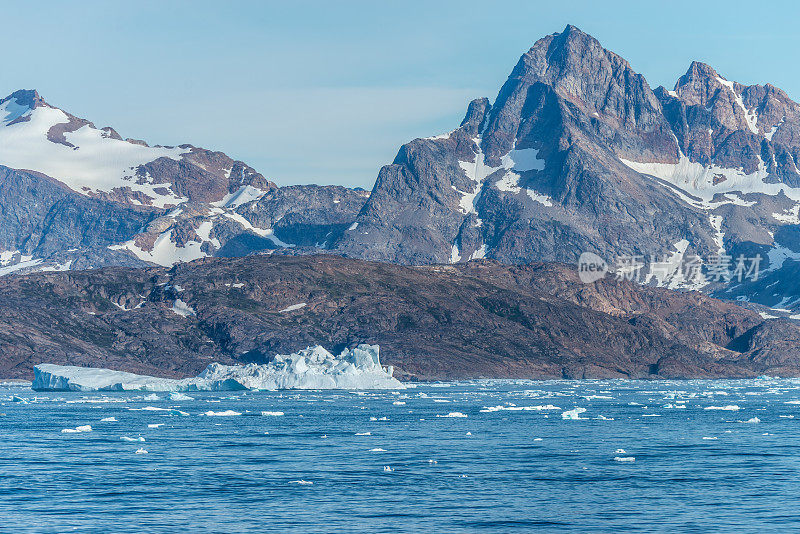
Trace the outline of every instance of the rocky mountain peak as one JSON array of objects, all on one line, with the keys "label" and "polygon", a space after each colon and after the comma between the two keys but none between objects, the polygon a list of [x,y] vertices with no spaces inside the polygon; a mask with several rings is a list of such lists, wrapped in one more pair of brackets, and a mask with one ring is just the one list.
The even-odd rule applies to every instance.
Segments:
[{"label": "rocky mountain peak", "polygon": [[14,99],[17,105],[28,107],[30,109],[34,109],[41,106],[49,106],[39,94],[37,90],[33,89],[28,90],[22,89],[14,92],[1,100],[0,99],[0,104],[3,104]]},{"label": "rocky mountain peak", "polygon": [[705,106],[716,97],[721,89],[728,89],[728,97],[735,97],[741,90],[741,86],[725,79],[712,67],[702,62],[694,61],[685,74],[678,79],[673,92],[687,105],[701,105]]},{"label": "rocky mountain peak", "polygon": [[470,102],[465,117],[460,125],[468,134],[473,136],[477,135],[481,132],[488,114],[491,108],[488,98],[483,97]]}]

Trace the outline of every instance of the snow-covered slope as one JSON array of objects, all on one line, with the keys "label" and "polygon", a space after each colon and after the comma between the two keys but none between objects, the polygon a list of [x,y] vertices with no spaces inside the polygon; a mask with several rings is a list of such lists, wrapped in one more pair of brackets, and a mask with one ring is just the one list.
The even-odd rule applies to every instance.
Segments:
[{"label": "snow-covered slope", "polygon": [[179,161],[191,148],[151,147],[119,139],[111,129],[99,130],[90,123],[71,116],[60,109],[41,103],[34,102],[17,92],[3,100],[0,106],[0,164],[16,169],[35,170],[58,180],[80,194],[112,193],[124,187],[142,193],[152,206],[163,207],[187,200],[162,184],[155,184],[149,175],[140,171],[139,167],[163,157]]},{"label": "snow-covered slope", "polygon": [[210,391],[250,389],[397,389],[405,387],[398,380],[392,377],[393,369],[380,366],[378,345],[362,345],[352,349],[346,349],[336,357],[320,346],[311,347],[289,355],[277,355],[269,363],[261,365],[255,364],[228,366],[212,363],[197,377],[177,380],[152,377],[114,370],[47,364],[35,365],[32,389],[42,391]]},{"label": "snow-covered slope", "polygon": [[112,127],[100,128],[46,102],[36,91],[19,90],[0,101],[0,275],[37,271],[93,268],[108,265],[172,265],[211,256],[236,256],[261,251],[307,245],[323,247],[351,223],[366,199],[363,193],[336,186],[296,186],[280,188],[250,167],[221,153],[186,144],[176,147],[150,146],[141,140],[123,139]]}]

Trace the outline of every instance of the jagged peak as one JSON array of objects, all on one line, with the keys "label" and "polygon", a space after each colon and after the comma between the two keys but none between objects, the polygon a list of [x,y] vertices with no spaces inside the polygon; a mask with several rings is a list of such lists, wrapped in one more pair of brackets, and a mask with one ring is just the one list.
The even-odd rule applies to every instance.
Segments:
[{"label": "jagged peak", "polygon": [[25,106],[31,109],[34,109],[41,106],[49,106],[35,89],[21,89],[11,93],[11,94],[1,100],[0,99],[0,104],[2,104],[13,99],[18,105]]},{"label": "jagged peak", "polygon": [[617,54],[603,47],[599,40],[571,24],[566,26],[562,32],[551,34],[540,39],[524,54],[512,73],[512,76],[524,76],[531,73],[538,78],[549,78],[550,82],[572,69],[583,70],[598,62],[609,65],[614,69],[632,70],[628,62]]},{"label": "jagged peak", "polygon": [[675,90],[677,90],[681,87],[695,81],[706,80],[726,80],[712,67],[705,63],[697,61],[693,61],[685,74],[678,79],[675,86]]},{"label": "jagged peak", "polygon": [[471,100],[465,116],[459,127],[466,127],[470,135],[475,135],[479,134],[491,108],[491,105],[487,97]]}]

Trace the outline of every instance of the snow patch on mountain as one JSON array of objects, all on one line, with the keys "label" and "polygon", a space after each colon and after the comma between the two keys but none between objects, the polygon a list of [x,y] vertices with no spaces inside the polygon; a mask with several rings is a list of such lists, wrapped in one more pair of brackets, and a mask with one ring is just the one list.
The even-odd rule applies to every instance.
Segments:
[{"label": "snow patch on mountain", "polygon": [[800,224],[800,202],[791,208],[781,213],[772,213],[772,217],[778,221],[783,223],[790,224]]},{"label": "snow patch on mountain", "polygon": [[158,236],[155,241],[152,250],[145,250],[141,248],[136,244],[134,239],[118,245],[112,245],[108,247],[111,250],[126,250],[132,253],[141,260],[151,262],[163,266],[171,266],[180,262],[187,262],[206,257],[209,255],[201,250],[202,243],[197,241],[191,241],[180,247],[175,243],[172,237],[173,230],[169,229]]},{"label": "snow patch on mountain", "polygon": [[35,259],[31,256],[27,255],[22,255],[17,263],[11,264],[0,268],[0,276],[4,276],[11,273],[25,269],[31,268],[40,265],[43,261],[40,259]]},{"label": "snow patch on mountain", "polygon": [[[523,189],[519,184],[521,177],[519,173],[523,172],[544,170],[545,165],[545,161],[538,158],[538,149],[514,149],[501,158],[502,167],[507,171],[495,184],[498,190],[512,193],[513,194],[519,194]],[[537,192],[530,188],[524,188],[527,195],[530,199],[550,208],[553,204],[551,197]]]},{"label": "snow patch on mountain", "polygon": [[743,112],[749,129],[754,133],[758,134],[759,130],[756,124],[757,120],[756,110],[748,110],[745,106],[741,95],[735,91],[734,82],[726,80],[721,77],[717,76],[717,81],[731,91],[737,104]]},{"label": "snow patch on mountain", "polygon": [[717,206],[712,201],[715,195],[738,192],[743,194],[760,193],[773,196],[782,193],[794,200],[800,200],[800,189],[791,187],[781,183],[766,183],[764,180],[769,174],[763,161],[759,159],[759,166],[755,172],[747,174],[741,169],[726,168],[715,165],[705,166],[699,163],[690,161],[682,152],[678,163],[637,162],[621,158],[622,163],[637,172],[654,176],[672,184],[689,194],[699,198],[701,202],[694,200],[687,200],[691,204],[704,209],[711,209]]},{"label": "snow patch on mountain", "polygon": [[196,311],[184,301],[180,299],[176,299],[173,304],[171,311],[179,316],[184,317],[196,316]]},{"label": "snow patch on mountain", "polygon": [[245,185],[240,187],[237,191],[228,194],[219,201],[211,203],[212,206],[231,209],[253,201],[259,201],[267,192],[249,185]]}]

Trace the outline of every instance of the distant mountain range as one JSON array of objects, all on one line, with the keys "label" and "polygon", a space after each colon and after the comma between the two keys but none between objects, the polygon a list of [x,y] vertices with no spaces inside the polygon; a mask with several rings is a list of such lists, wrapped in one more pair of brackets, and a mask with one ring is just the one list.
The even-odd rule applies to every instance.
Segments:
[{"label": "distant mountain range", "polygon": [[295,186],[279,188],[243,162],[233,160],[225,154],[187,145],[173,147],[149,146],[143,141],[122,138],[112,127],[97,129],[93,124],[47,103],[36,91],[18,91],[0,101],[0,274],[41,270],[85,269],[110,265],[170,265],[209,256],[240,256],[256,251],[285,247],[324,246],[351,224],[368,196],[367,192],[336,186]]},{"label": "distant mountain range", "polygon": [[[334,186],[278,187],[247,165],[221,153],[186,145],[154,148],[53,107],[32,91],[17,91],[0,103],[0,274],[120,265],[167,265],[209,256],[241,256],[269,250],[291,255],[321,252],[408,265],[460,263],[485,257],[511,264],[545,261],[575,262],[583,252],[593,252],[613,265],[620,258],[641,258],[640,282],[678,289],[700,289],[717,296],[771,307],[764,313],[790,315],[800,312],[800,287],[794,274],[800,267],[800,106],[771,84],[746,86],[728,80],[707,65],[694,62],[671,90],[652,87],[623,59],[574,26],[543,38],[521,57],[493,102],[483,98],[472,101],[460,126],[449,133],[412,141],[401,148],[393,163],[382,168],[371,193]],[[757,277],[708,276],[714,260],[722,257],[760,259]],[[707,271],[704,279],[684,267],[690,258]]]}]

